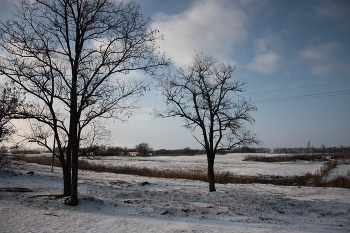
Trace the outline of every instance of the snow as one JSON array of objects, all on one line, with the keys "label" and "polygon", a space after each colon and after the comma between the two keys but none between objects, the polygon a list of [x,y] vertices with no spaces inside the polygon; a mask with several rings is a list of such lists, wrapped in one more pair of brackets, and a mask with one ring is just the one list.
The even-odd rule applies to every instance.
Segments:
[{"label": "snow", "polygon": [[[267,163],[243,161],[243,160],[247,154],[243,153],[238,154],[234,153],[232,154],[220,155],[216,155],[214,168],[216,172],[230,172],[239,175],[267,175],[290,176],[303,174],[308,172],[313,173],[322,167],[323,162],[299,162]],[[206,171],[207,165],[206,155],[198,155],[194,156],[164,156],[144,157],[140,159],[140,157],[122,157],[118,156],[112,157],[107,157],[102,160],[88,160],[91,162],[114,166],[124,166],[126,165],[136,167],[147,167],[156,169],[171,170],[177,169],[182,170],[194,169],[199,170]]]},{"label": "snow", "polygon": [[[217,184],[217,192],[208,193],[208,186],[206,182],[176,179],[167,179],[85,171],[79,171],[79,205],[75,207],[66,205],[63,198],[56,199],[51,194],[61,194],[63,187],[61,168],[54,168],[54,173],[50,173],[51,167],[21,162],[15,166],[0,171],[0,232],[350,232],[350,197],[348,189],[264,185],[266,184]],[[247,169],[252,173],[256,167],[263,174],[278,174],[278,169],[270,171],[273,166],[263,163],[244,162],[239,158],[231,158],[240,164],[230,164],[230,159],[218,156],[216,163],[217,169],[225,165],[234,167],[240,175],[248,171],[239,171],[239,167]],[[166,157],[138,158],[113,159],[116,163],[131,162],[138,166],[161,166],[173,168],[184,164],[186,158],[174,157],[168,163]],[[320,164],[306,163],[290,164],[278,164],[283,165],[280,174],[292,174],[293,170],[300,166],[303,172],[316,169]],[[202,156],[191,156],[189,164],[196,167],[200,166],[205,167],[206,163]],[[34,175],[27,174],[28,171],[34,171]],[[111,163],[113,160],[100,162]],[[248,168],[241,167],[246,163]]]},{"label": "snow", "polygon": [[346,164],[340,164],[339,166],[338,164],[336,168],[331,170],[331,171],[326,178],[327,181],[331,180],[339,176],[350,176],[350,164],[344,165]]}]

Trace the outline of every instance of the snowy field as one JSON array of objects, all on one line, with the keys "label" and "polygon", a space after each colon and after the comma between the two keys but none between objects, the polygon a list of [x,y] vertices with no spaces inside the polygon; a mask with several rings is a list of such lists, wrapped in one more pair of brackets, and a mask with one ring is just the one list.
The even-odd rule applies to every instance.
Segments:
[{"label": "snowy field", "polygon": [[[294,187],[259,184],[217,184],[217,192],[209,193],[207,183],[199,181],[154,178],[86,171],[80,171],[79,192],[80,206],[72,207],[64,204],[64,199],[54,199],[50,194],[61,194],[63,187],[61,168],[54,168],[54,173],[50,173],[51,167],[21,162],[17,165],[0,171],[0,232],[350,232],[350,193],[349,189],[333,188]],[[237,156],[217,156],[215,168],[233,172],[237,174],[270,174],[289,175],[315,171],[321,167],[322,163],[269,163],[242,162],[243,155]],[[122,157],[98,161],[99,163],[153,167],[165,169],[169,169],[189,167],[194,169],[206,167],[205,156],[160,157],[138,158]],[[341,165],[336,173],[347,171],[350,165]],[[34,175],[27,174],[28,171],[34,171]]]},{"label": "snowy field", "polygon": [[[294,162],[272,163],[268,163],[244,161],[242,160],[249,154],[241,153],[232,153],[234,154],[216,155],[214,168],[216,172],[230,172],[239,175],[274,175],[287,176],[300,175],[308,172],[313,173],[322,167],[323,162]],[[206,155],[197,155],[195,156],[170,156],[138,157],[122,157],[118,156],[112,157],[107,157],[101,160],[89,160],[89,162],[114,166],[121,166],[146,167],[165,170],[186,170],[190,169],[207,171],[207,160]]]}]

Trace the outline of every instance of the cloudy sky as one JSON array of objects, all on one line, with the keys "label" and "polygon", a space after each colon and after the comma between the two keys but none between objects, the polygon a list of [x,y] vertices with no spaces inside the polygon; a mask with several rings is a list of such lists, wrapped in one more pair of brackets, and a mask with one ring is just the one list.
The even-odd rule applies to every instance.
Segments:
[{"label": "cloudy sky", "polygon": [[[264,142],[261,146],[273,148],[280,147],[306,147],[309,140],[313,146],[320,147],[322,143],[328,146],[350,146],[350,1],[346,0],[325,1],[321,0],[286,0],[282,1],[250,0],[138,0],[143,15],[151,18],[151,28],[157,28],[164,36],[164,40],[159,41],[160,50],[172,58],[176,67],[180,67],[189,64],[195,51],[214,56],[221,61],[236,65],[235,78],[247,80],[246,97],[251,99],[258,109],[253,115],[256,124],[247,126]],[[188,147],[201,148],[189,131],[180,126],[184,123],[179,119],[154,119],[151,113],[154,108],[163,108],[164,104],[154,91],[149,91],[140,101],[142,108],[134,113],[127,123],[115,122],[108,122],[108,126],[112,131],[112,145],[134,147],[137,143],[146,142],[156,149],[172,149]],[[6,5],[9,0],[0,0],[0,14],[3,19],[7,17]]]}]

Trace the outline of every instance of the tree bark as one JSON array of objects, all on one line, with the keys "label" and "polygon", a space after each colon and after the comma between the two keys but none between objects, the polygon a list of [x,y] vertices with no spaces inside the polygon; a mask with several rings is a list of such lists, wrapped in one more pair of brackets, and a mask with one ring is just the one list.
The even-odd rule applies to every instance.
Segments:
[{"label": "tree bark", "polygon": [[[78,148],[77,129],[77,124],[78,124],[76,119],[79,119],[75,116],[77,116],[76,110],[73,108],[71,111],[71,118],[70,125],[71,123],[70,130],[70,140],[71,146],[70,150],[71,154],[71,165],[71,195],[71,200],[70,205],[74,206],[78,205],[78,154],[79,146]],[[76,104],[72,104],[73,107],[77,105]]]},{"label": "tree bark", "polygon": [[78,157],[76,153],[75,152],[72,156],[72,176],[71,193],[71,205],[74,206],[78,205]]},{"label": "tree bark", "polygon": [[78,205],[78,186],[78,155],[79,149],[78,142],[79,144],[77,131],[78,121],[79,117],[77,111],[77,71],[76,73],[77,67],[77,61],[73,67],[72,83],[71,94],[70,118],[70,129],[69,138],[71,149],[72,172],[71,191],[71,200],[70,205],[74,206]]},{"label": "tree bark", "polygon": [[[63,196],[70,196],[71,194],[71,176],[70,167],[70,162],[68,167],[67,162],[63,167],[62,165],[63,176],[64,187],[64,191]],[[63,165],[65,163],[60,163]]]},{"label": "tree bark", "polygon": [[209,192],[215,192],[216,190],[215,185],[214,168],[214,160],[213,155],[207,155],[208,169],[208,178],[209,188]]}]

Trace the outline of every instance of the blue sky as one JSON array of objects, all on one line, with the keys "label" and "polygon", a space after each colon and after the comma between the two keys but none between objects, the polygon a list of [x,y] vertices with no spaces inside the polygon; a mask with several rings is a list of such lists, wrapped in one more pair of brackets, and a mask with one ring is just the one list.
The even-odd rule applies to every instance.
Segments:
[{"label": "blue sky", "polygon": [[[350,146],[350,1],[294,0],[275,1],[261,0],[234,0],[230,1],[218,0],[138,0],[143,15],[151,18],[151,28],[157,28],[164,36],[164,40],[159,41],[160,50],[172,58],[176,67],[180,67],[189,64],[195,51],[210,54],[222,61],[236,65],[235,78],[247,81],[246,96],[256,103],[258,111],[253,113],[255,124],[247,126],[263,141],[263,147],[306,147],[309,140],[313,146],[319,147],[323,144],[330,146]],[[188,147],[200,148],[198,142],[192,137],[191,132],[181,127],[183,123],[180,119],[154,119],[151,114],[153,107],[161,108],[165,105],[156,95],[156,91],[150,91],[139,101],[142,108],[134,113],[127,123],[109,121],[108,126],[112,131],[111,145],[133,147],[140,142],[146,142],[156,149],[172,149]],[[7,0],[0,0],[2,18],[6,17],[5,7]]]},{"label": "blue sky", "polygon": [[[144,0],[139,2],[142,6],[141,11],[152,19],[152,27],[159,29],[164,36],[164,40],[160,42],[161,50],[170,55],[178,67],[189,64],[194,51],[201,51],[205,54],[211,54],[219,59],[236,65],[235,77],[248,81],[246,93],[256,104],[258,111],[253,113],[256,123],[249,126],[263,142],[265,147],[305,147],[310,139],[312,146],[318,147],[322,144],[329,146],[350,145],[350,46],[350,1],[268,1],[258,0],[224,1],[203,0],[199,1],[166,1]],[[165,119],[143,122],[148,129],[142,139],[156,148],[181,148],[187,146],[198,148],[197,142],[191,138],[191,133],[181,127],[181,120]],[[142,104],[147,107],[153,105],[143,99]],[[161,107],[161,103],[154,99],[154,106]],[[146,113],[148,108],[143,108],[141,113]],[[287,97],[299,97],[291,99],[280,99]],[[126,126],[132,127],[132,123]]]}]

